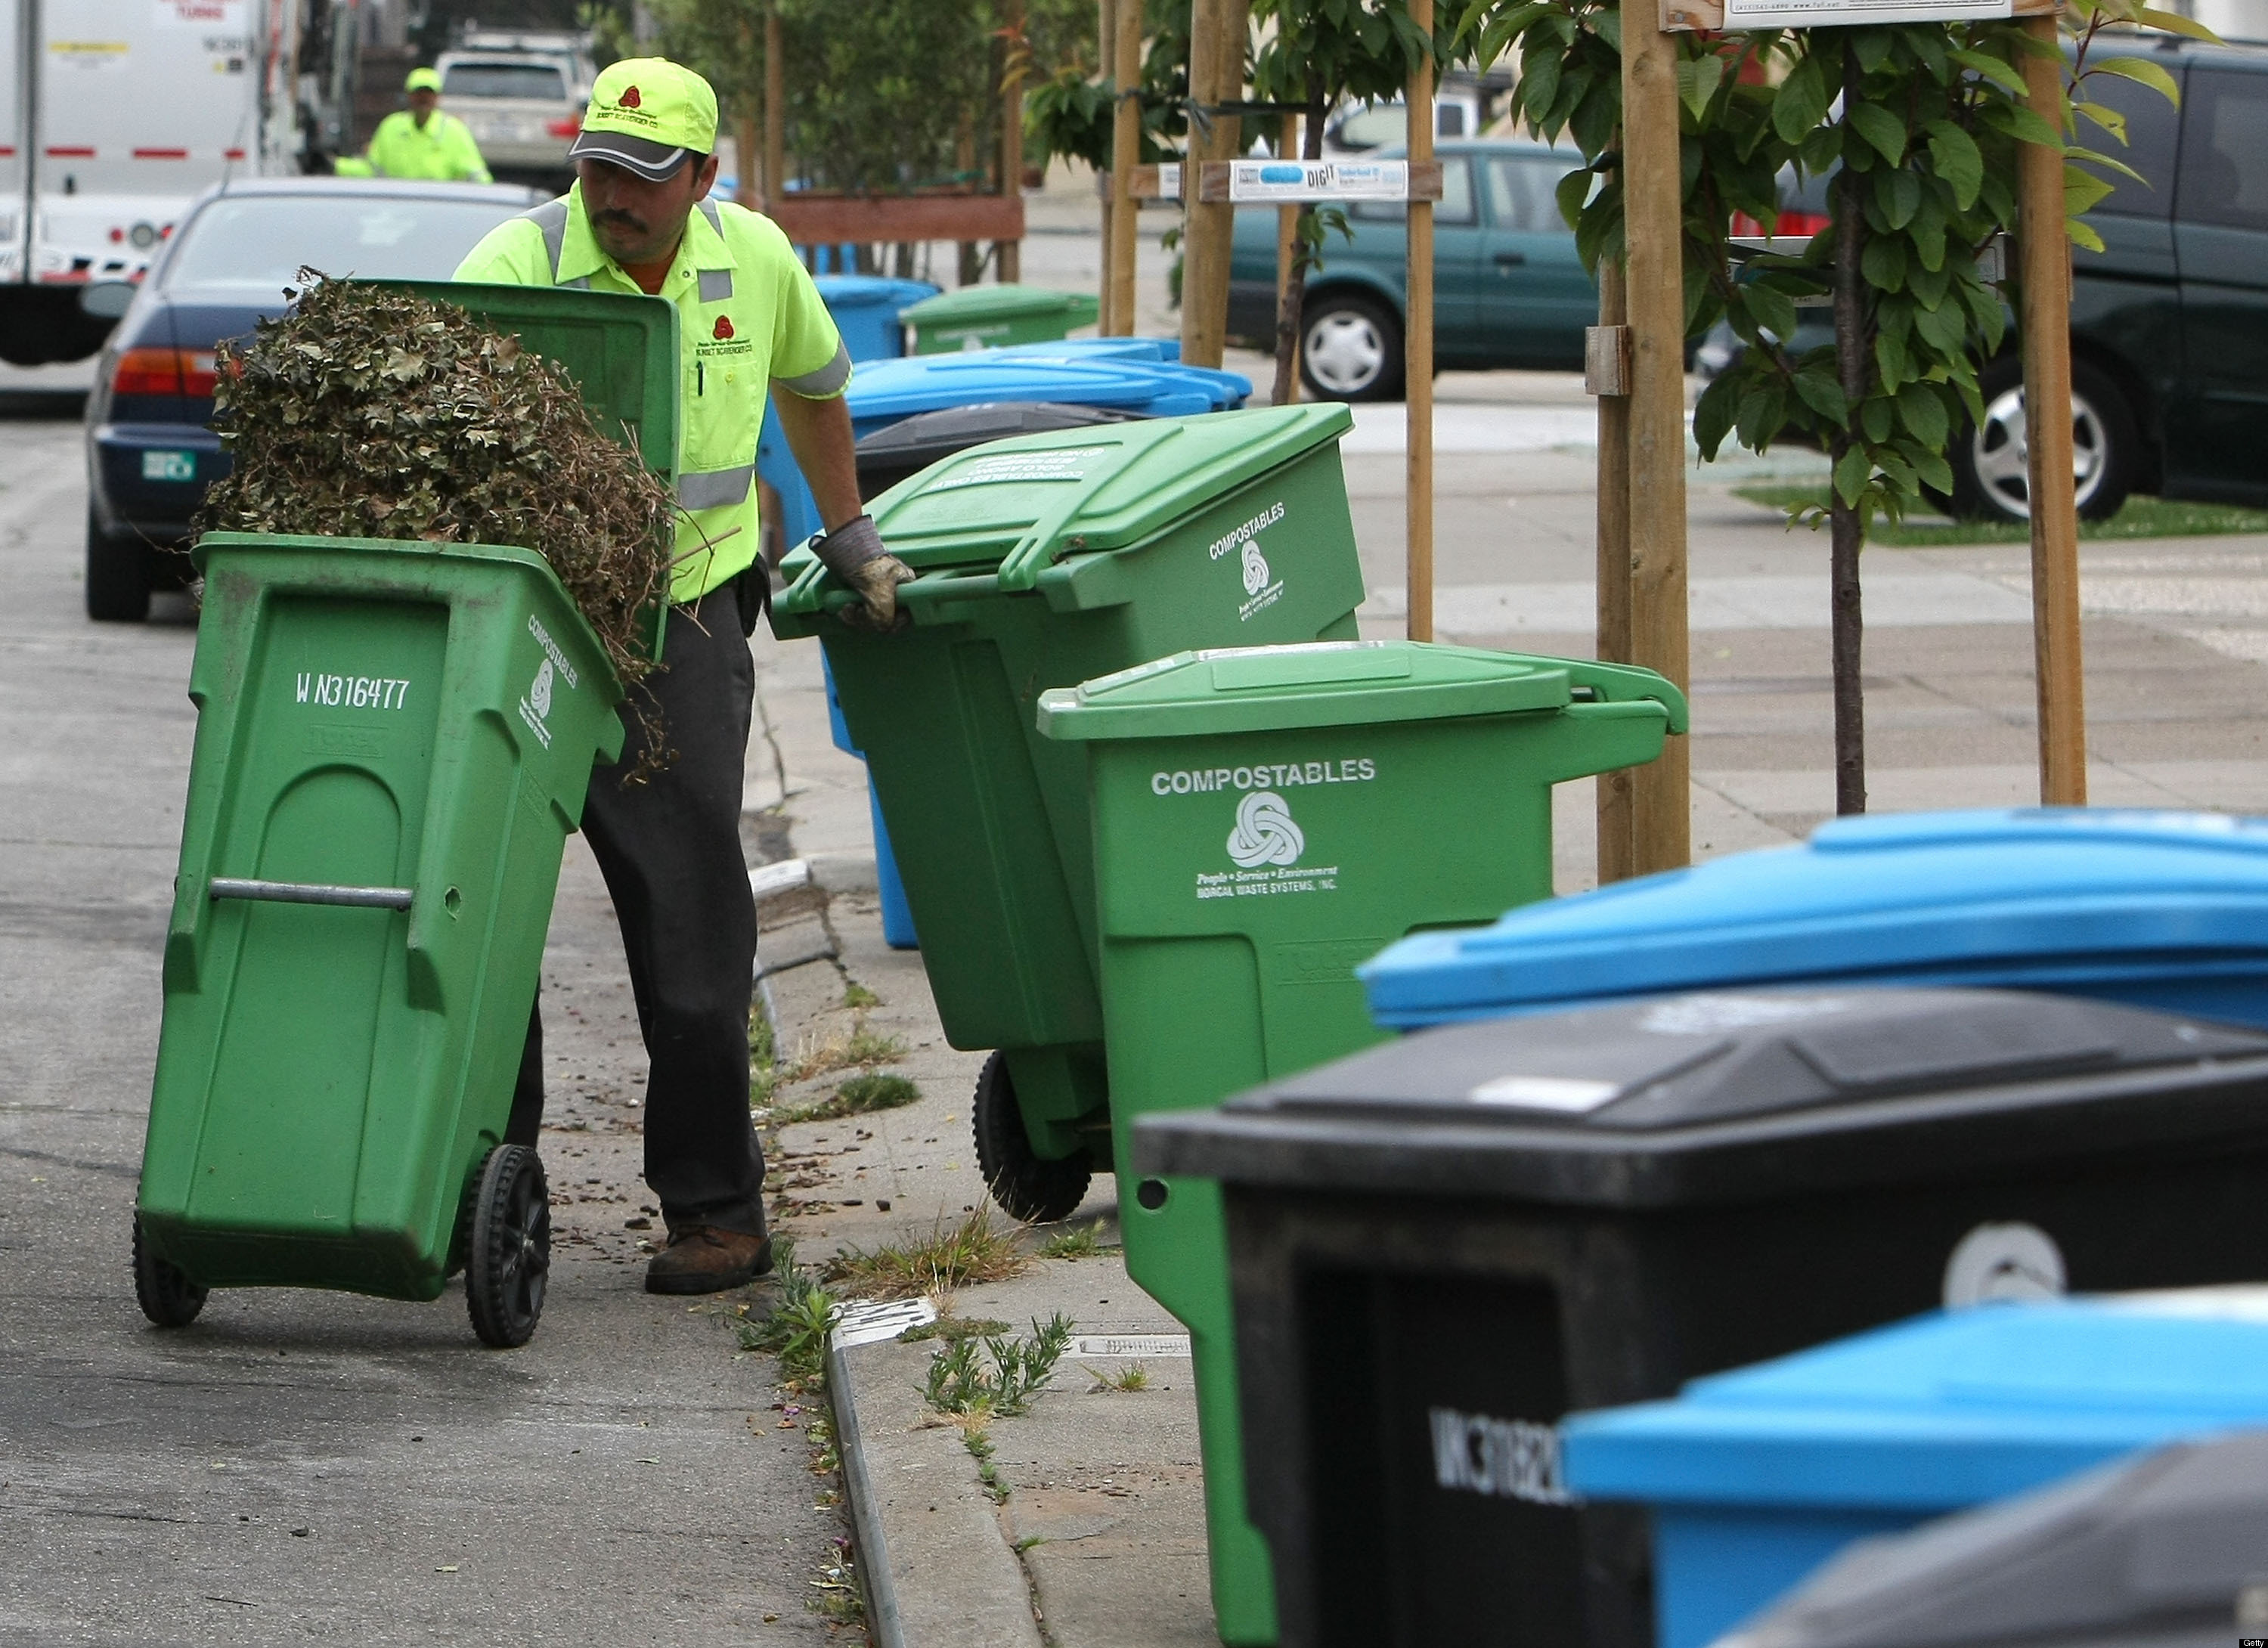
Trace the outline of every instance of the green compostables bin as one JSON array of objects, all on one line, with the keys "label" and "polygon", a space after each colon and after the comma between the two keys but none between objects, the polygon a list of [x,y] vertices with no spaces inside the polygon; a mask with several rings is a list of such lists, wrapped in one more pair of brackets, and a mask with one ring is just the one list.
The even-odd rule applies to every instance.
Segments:
[{"label": "green compostables bin", "polygon": [[[1116,1160],[1128,1164],[1131,1124],[1144,1114],[1202,1107],[1378,1041],[1354,967],[1415,929],[1483,922],[1552,893],[1551,790],[1554,784],[1650,761],[1686,722],[1683,696],[1667,680],[1643,669],[1395,640],[1185,652],[1041,696],[1036,724],[1049,739],[1086,747],[1091,785],[1102,1004]],[[1130,1274],[1192,1331],[1217,1622],[1227,1643],[1273,1641],[1275,1594],[1266,1545],[1247,1516],[1226,1237],[1218,1184],[1197,1179],[1138,1179],[1121,1170],[1120,1210]]]},{"label": "green compostables bin", "polygon": [[[186,1324],[212,1287],[300,1285],[427,1300],[463,1265],[475,1328],[490,1344],[519,1343],[534,1328],[548,1252],[548,1207],[534,1152],[501,1149],[566,835],[578,826],[593,766],[619,755],[621,688],[600,644],[544,560],[523,548],[217,533],[195,550],[205,581],[190,694],[200,709],[174,903],[165,950],[163,1024],[136,1218],[136,1281],[144,1309],[164,1326]],[[394,282],[453,303],[564,367],[608,431],[631,441],[666,479],[676,467],[676,313],[657,299],[545,289]]]},{"label": "green compostables bin", "polygon": [[1018,284],[967,285],[923,300],[902,311],[899,320],[913,333],[912,354],[932,354],[1064,339],[1073,329],[1094,323],[1099,314],[1099,300],[1092,294],[1059,291]]},{"label": "green compostables bin", "polygon": [[206,581],[190,694],[201,709],[164,967],[165,1012],[136,1210],[139,1243],[197,1289],[286,1284],[430,1300],[460,1262],[460,1209],[489,1151],[503,1138],[566,836],[578,823],[593,764],[621,751],[620,687],[595,637],[541,558],[516,548],[210,533],[195,551]]},{"label": "green compostables bin", "polygon": [[836,615],[853,598],[802,548],[784,563],[790,585],[773,607],[776,633],[821,638],[851,740],[864,752],[893,844],[944,1031],[955,1048],[993,1050],[973,1106],[978,1155],[997,1200],[1019,1218],[1064,1218],[1084,1196],[1092,1164],[1110,1160],[1085,755],[1035,732],[1038,695],[1189,647],[1352,637],[1364,592],[1336,443],[1351,424],[1344,406],[1313,405],[1122,423],[1016,438],[952,454],[869,504],[884,541],[920,575],[898,592],[910,628],[882,636],[844,625]]}]

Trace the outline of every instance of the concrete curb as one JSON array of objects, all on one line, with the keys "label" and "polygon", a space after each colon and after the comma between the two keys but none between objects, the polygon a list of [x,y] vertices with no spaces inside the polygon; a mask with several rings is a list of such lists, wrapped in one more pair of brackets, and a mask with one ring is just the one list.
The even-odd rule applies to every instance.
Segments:
[{"label": "concrete curb", "polygon": [[858,1547],[870,1631],[877,1648],[1044,1648],[1033,1612],[1028,1582],[955,1426],[931,1424],[919,1392],[931,1347],[889,1338],[868,1341],[839,1327],[829,1337],[828,1387]]}]

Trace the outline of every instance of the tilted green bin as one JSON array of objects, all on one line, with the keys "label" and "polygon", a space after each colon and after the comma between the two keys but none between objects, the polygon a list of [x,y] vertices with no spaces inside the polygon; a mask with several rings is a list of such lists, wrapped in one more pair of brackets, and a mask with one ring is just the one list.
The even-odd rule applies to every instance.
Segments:
[{"label": "tilted green bin", "polygon": [[[1122,1164],[1138,1115],[1200,1107],[1378,1041],[1354,967],[1416,928],[1481,923],[1552,892],[1551,787],[1557,783],[1650,761],[1686,723],[1683,696],[1668,681],[1643,669],[1400,641],[1186,652],[1041,696],[1039,730],[1089,756],[1110,1111]],[[1275,1594],[1266,1545],[1247,1516],[1226,1237],[1218,1185],[1206,1180],[1136,1180],[1122,1171],[1120,1208],[1129,1273],[1192,1330],[1216,1615],[1226,1642],[1273,1641]]]},{"label": "tilted green bin", "polygon": [[775,632],[821,638],[852,741],[863,751],[890,834],[944,1030],[955,1048],[1000,1050],[980,1081],[975,1111],[979,1156],[997,1199],[1019,1218],[1062,1218],[1084,1195],[1091,1161],[1109,1159],[1086,767],[1083,753],[1040,736],[1033,723],[1039,694],[1189,647],[1351,637],[1364,592],[1336,443],[1351,423],[1344,407],[1327,404],[1127,423],[998,441],[946,458],[869,504],[885,541],[920,575],[898,593],[911,629],[879,636],[838,621],[852,597],[803,549],[784,563],[792,582],[774,607]]},{"label": "tilted green bin", "polygon": [[902,311],[899,320],[913,333],[913,355],[952,352],[1064,339],[1072,329],[1095,322],[1100,303],[1092,294],[1066,292],[1012,283],[965,286],[926,298]]},{"label": "tilted green bin", "polygon": [[[298,1285],[428,1300],[464,1265],[475,1328],[491,1343],[518,1343],[534,1328],[548,1252],[548,1207],[534,1153],[500,1151],[567,833],[577,828],[593,768],[621,752],[620,685],[599,642],[544,560],[522,548],[216,533],[195,551],[206,582],[190,690],[200,713],[164,969],[164,1019],[136,1217],[136,1293],[155,1321],[186,1324],[211,1287]],[[676,401],[653,394],[655,362],[674,380],[674,311],[657,300],[513,288],[469,288],[476,313],[561,361],[599,410],[674,468]]]}]

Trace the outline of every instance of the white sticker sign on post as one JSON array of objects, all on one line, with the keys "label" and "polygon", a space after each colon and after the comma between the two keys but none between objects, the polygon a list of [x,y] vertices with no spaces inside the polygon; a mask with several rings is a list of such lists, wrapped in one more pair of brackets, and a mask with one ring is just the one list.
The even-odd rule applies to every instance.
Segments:
[{"label": "white sticker sign on post", "polygon": [[1410,168],[1407,161],[1282,160],[1232,161],[1229,169],[1229,199],[1233,202],[1293,203],[1317,201],[1404,201],[1410,196]]},{"label": "white sticker sign on post", "polygon": [[2004,19],[2015,15],[2014,0],[1724,0],[1724,29],[1734,31],[1901,24],[1918,22]]}]

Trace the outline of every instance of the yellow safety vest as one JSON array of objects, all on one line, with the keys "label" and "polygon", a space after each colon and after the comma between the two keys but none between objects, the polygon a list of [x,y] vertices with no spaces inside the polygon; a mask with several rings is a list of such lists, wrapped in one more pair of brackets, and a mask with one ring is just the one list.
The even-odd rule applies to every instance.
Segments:
[{"label": "yellow safety vest", "polygon": [[422,129],[411,113],[401,110],[386,116],[373,134],[365,154],[369,163],[379,174],[392,178],[485,183],[493,181],[469,129],[460,120],[437,108]]},{"label": "yellow safety vest", "polygon": [[[759,548],[755,463],[767,395],[772,381],[806,399],[839,395],[850,381],[851,363],[818,290],[784,236],[772,221],[733,204],[703,200],[689,218],[659,295],[678,308],[681,373],[677,500],[686,513],[678,528],[672,600],[689,602],[736,576],[755,559]],[[569,194],[498,226],[475,246],[454,272],[460,281],[561,287],[640,294],[642,288],[599,248],[583,210],[578,183]]]}]

